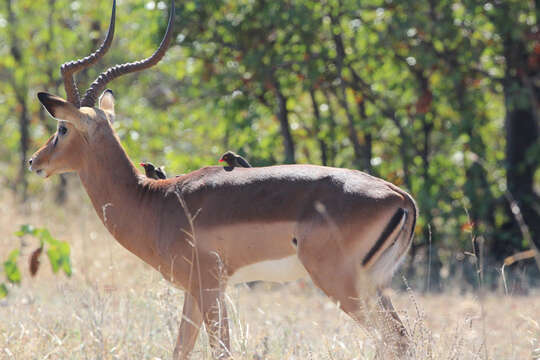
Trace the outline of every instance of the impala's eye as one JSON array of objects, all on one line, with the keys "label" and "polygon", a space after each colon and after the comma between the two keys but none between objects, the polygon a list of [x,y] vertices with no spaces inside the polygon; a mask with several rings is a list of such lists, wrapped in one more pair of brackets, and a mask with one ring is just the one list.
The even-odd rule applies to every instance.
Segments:
[{"label": "impala's eye", "polygon": [[67,132],[67,128],[64,126],[59,126],[58,131],[59,134],[61,135],[65,135]]}]

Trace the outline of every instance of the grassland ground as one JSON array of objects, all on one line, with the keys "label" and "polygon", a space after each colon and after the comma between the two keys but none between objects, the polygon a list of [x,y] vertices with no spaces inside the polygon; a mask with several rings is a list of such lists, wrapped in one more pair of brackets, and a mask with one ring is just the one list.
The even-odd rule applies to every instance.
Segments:
[{"label": "grassland ground", "polygon": [[[71,244],[73,268],[73,276],[53,275],[46,259],[34,279],[28,273],[28,256],[37,245],[34,239],[25,239],[21,249],[22,285],[12,288],[7,299],[0,301],[0,359],[170,359],[176,337],[183,298],[182,292],[172,287],[155,271],[118,245],[99,222],[84,195],[75,193],[67,205],[57,206],[48,200],[31,201],[22,208],[6,194],[0,204],[0,258],[4,259],[8,251],[22,244],[13,234],[22,223],[47,227],[54,236]],[[283,285],[261,284],[252,289],[243,286],[229,287],[227,296],[233,359],[384,359],[381,336],[369,320],[366,328],[360,327],[343,313],[307,280]],[[434,295],[420,295],[413,288],[412,292],[393,292],[391,296],[411,335],[413,342],[413,359],[540,359],[540,294],[532,292],[529,296],[507,296],[503,293],[469,294],[446,293]],[[194,359],[212,359],[206,335],[202,332],[193,354]]]}]

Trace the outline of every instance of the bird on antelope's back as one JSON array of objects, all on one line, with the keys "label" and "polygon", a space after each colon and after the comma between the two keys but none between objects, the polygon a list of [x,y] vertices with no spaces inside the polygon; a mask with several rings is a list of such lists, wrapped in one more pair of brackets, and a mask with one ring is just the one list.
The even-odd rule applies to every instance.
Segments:
[{"label": "bird on antelope's back", "polygon": [[241,167],[248,168],[252,167],[246,159],[239,155],[231,151],[227,151],[227,152],[223,154],[219,160],[219,162],[225,162],[231,167]]},{"label": "bird on antelope's back", "polygon": [[151,163],[149,162],[141,162],[140,165],[144,168],[145,172],[145,175],[149,178],[155,179],[157,180],[161,179],[165,179],[168,177],[167,176],[163,168],[164,167],[157,167]]}]

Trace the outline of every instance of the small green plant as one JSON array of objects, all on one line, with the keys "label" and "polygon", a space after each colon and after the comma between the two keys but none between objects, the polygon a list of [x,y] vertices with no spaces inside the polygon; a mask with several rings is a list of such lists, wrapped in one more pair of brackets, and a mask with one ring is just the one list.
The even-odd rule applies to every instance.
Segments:
[{"label": "small green plant", "polygon": [[[65,241],[61,241],[54,238],[46,228],[36,228],[31,225],[26,224],[21,226],[19,230],[14,234],[21,239],[26,236],[30,236],[39,240],[40,246],[32,252],[30,259],[30,270],[33,277],[36,274],[40,263],[40,257],[45,247],[46,253],[54,273],[58,273],[60,269],[70,278],[72,271],[70,256],[70,245]],[[21,273],[18,266],[18,260],[20,253],[20,249],[15,249],[9,253],[8,258],[3,263],[4,271],[7,281],[12,284],[20,284],[21,280]],[[8,288],[5,283],[0,283],[0,299],[8,295]]]}]

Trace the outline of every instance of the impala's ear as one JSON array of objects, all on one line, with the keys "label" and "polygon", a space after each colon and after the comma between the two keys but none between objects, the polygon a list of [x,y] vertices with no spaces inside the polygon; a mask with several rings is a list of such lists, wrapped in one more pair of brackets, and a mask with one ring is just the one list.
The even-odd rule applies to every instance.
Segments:
[{"label": "impala's ear", "polygon": [[114,115],[115,111],[114,110],[114,98],[113,91],[109,89],[106,89],[102,94],[99,99],[99,108],[104,111],[106,111]]},{"label": "impala's ear", "polygon": [[87,131],[88,124],[83,115],[76,106],[59,97],[43,92],[39,92],[37,95],[39,100],[51,116],[57,120],[63,120],[72,124],[80,131]]}]

